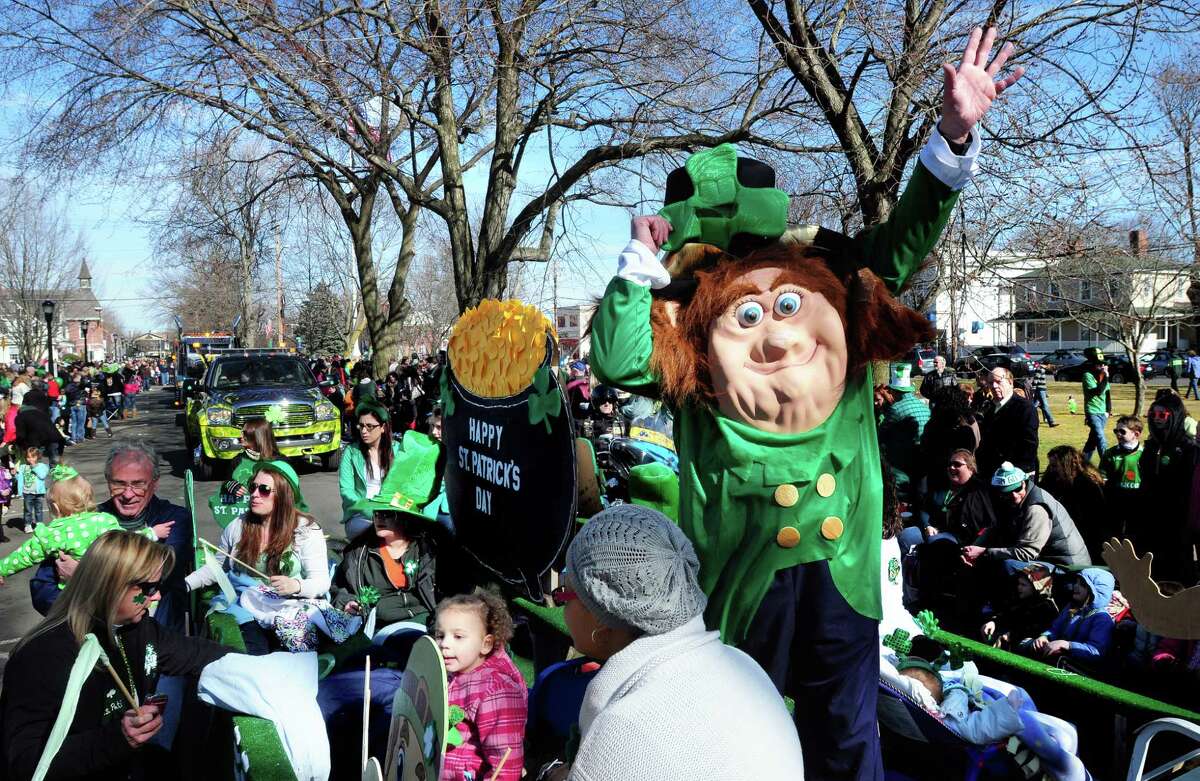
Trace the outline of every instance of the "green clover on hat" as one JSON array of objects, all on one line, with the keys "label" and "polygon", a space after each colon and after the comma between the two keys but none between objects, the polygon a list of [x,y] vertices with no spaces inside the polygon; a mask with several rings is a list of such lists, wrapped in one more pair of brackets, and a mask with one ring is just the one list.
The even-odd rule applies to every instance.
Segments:
[{"label": "green clover on hat", "polygon": [[890,365],[890,377],[888,387],[895,390],[906,391],[910,392],[915,390],[913,386],[911,377],[912,367],[910,363],[894,363]]},{"label": "green clover on hat", "polygon": [[361,500],[351,509],[368,517],[379,511],[399,512],[423,518],[422,509],[435,498],[438,481],[438,462],[441,454],[440,445],[427,435],[414,431],[407,431],[404,436],[401,449],[382,481],[379,492],[374,498]]}]

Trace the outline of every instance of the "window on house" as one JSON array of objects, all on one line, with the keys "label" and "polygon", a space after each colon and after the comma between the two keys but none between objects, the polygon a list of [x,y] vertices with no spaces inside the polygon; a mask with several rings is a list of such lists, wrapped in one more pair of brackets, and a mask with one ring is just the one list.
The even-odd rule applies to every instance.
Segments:
[{"label": "window on house", "polygon": [[562,329],[566,327],[567,320],[565,316],[561,315],[557,317],[557,328]]},{"label": "window on house", "polygon": [[1058,282],[1051,280],[1048,287],[1050,297],[1056,299],[1061,297],[1061,291]]},{"label": "window on house", "polygon": [[1049,327],[1047,336],[1049,341],[1057,342],[1061,341],[1061,325],[1058,323],[1052,323]]},{"label": "window on house", "polygon": [[1016,340],[1024,342],[1029,340],[1026,334],[1026,322],[1017,322],[1015,325]]},{"label": "window on house", "polygon": [[1164,342],[1169,341],[1169,322],[1164,320],[1165,321],[1160,321],[1155,324],[1155,337],[1157,341],[1162,341]]},{"label": "window on house", "polygon": [[1080,286],[1080,299],[1083,301],[1090,301],[1092,298],[1092,285],[1091,281],[1086,279],[1081,281]]}]

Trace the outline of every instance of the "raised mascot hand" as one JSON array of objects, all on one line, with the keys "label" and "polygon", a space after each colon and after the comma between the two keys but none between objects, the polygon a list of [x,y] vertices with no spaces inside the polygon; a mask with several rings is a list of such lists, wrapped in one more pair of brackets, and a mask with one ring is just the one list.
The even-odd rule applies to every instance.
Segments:
[{"label": "raised mascot hand", "polygon": [[988,61],[996,36],[996,28],[988,28],[985,34],[980,28],[974,28],[972,32],[958,67],[944,63],[944,90],[942,116],[939,127],[944,136],[957,143],[967,143],[972,129],[987,112],[996,98],[1020,79],[1026,70],[1019,65],[1006,77],[997,80],[997,75],[1013,52],[1012,43],[1005,43],[989,66]]}]

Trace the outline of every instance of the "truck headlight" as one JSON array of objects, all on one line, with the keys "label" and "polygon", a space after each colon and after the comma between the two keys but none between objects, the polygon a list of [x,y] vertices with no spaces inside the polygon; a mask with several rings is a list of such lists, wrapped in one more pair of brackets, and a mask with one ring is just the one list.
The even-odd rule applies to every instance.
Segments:
[{"label": "truck headlight", "polygon": [[315,404],[314,415],[316,421],[326,421],[335,419],[337,416],[337,410],[334,405],[327,401],[322,401]]},{"label": "truck headlight", "polygon": [[228,408],[218,407],[209,407],[206,411],[206,415],[209,425],[226,426],[231,425],[232,415],[232,410]]}]

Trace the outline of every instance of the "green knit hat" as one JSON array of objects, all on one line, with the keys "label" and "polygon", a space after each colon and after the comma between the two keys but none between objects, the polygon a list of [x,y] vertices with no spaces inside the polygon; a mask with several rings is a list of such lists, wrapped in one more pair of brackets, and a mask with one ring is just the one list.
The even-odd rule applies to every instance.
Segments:
[{"label": "green knit hat", "polygon": [[441,454],[440,444],[427,435],[411,430],[405,433],[402,443],[402,447],[382,481],[379,492],[374,498],[361,500],[351,509],[370,518],[377,511],[401,512],[423,518],[422,510],[434,497],[438,482],[438,461]]},{"label": "green knit hat", "polygon": [[991,485],[1004,493],[1010,493],[1021,489],[1032,475],[1006,461],[1002,463],[991,478]]},{"label": "green knit hat", "polygon": [[294,494],[294,503],[297,509],[304,513],[309,511],[300,489],[299,477],[293,467],[284,460],[274,460],[256,463],[252,474],[262,471],[266,471],[282,476],[290,485]]}]

